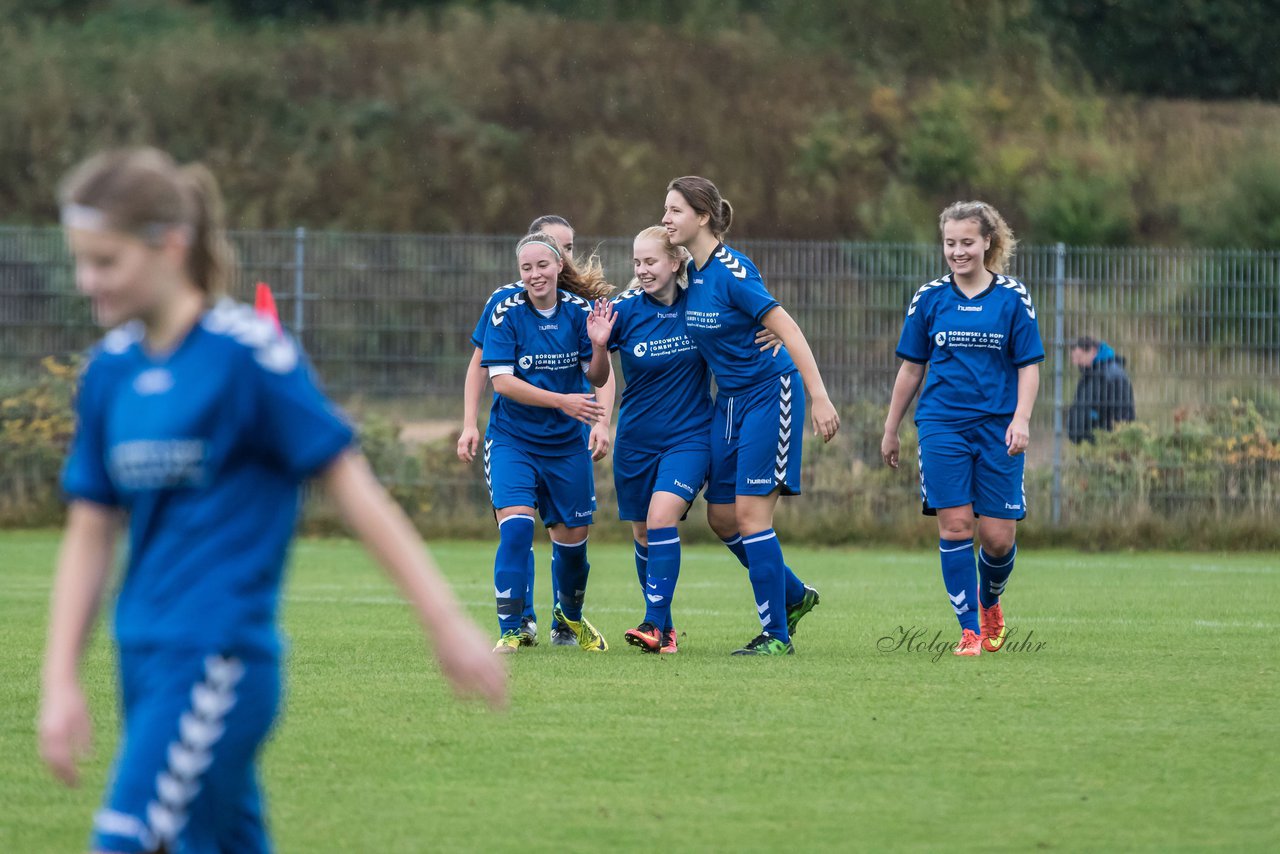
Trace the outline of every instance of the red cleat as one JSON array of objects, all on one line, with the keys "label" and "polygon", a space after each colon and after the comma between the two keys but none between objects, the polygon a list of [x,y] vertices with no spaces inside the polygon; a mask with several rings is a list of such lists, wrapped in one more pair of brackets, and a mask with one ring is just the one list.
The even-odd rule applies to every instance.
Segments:
[{"label": "red cleat", "polygon": [[629,629],[625,632],[625,639],[628,644],[638,647],[645,652],[658,653],[663,644],[663,632],[651,623],[643,622],[637,628]]},{"label": "red cleat", "polygon": [[990,608],[980,607],[980,616],[982,643],[982,647],[985,651],[993,653],[998,652],[1002,647],[1007,635],[1007,630],[1000,604],[997,603]]},{"label": "red cleat", "polygon": [[659,652],[662,654],[674,654],[678,652],[677,633],[673,628],[663,631],[663,644]]}]

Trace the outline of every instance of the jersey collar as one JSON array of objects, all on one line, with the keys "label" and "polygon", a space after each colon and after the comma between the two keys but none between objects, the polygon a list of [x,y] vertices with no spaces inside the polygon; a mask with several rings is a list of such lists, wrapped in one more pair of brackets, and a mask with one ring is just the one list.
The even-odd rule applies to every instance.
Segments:
[{"label": "jersey collar", "polygon": [[686,288],[682,288],[677,283],[675,297],[670,306],[664,304],[656,300],[646,292],[642,292],[641,296],[648,304],[660,310],[670,310],[675,308],[680,305],[686,294]]},{"label": "jersey collar", "polygon": [[556,290],[557,298],[551,315],[543,315],[533,303],[526,292],[522,291],[525,297],[524,302],[529,311],[541,319],[549,320],[557,317],[565,300],[563,292],[559,289]]},{"label": "jersey collar", "polygon": [[694,268],[695,272],[703,272],[709,267],[712,262],[716,260],[717,254],[722,248],[727,248],[722,241],[716,244],[708,258],[706,263],[701,267],[694,266],[691,258],[690,263]]},{"label": "jersey collar", "polygon": [[1001,278],[998,274],[992,273],[992,280],[988,287],[972,297],[966,296],[955,283],[953,274],[949,273],[943,277],[943,281],[947,282],[951,289],[961,299],[974,301],[982,299],[995,290]]}]

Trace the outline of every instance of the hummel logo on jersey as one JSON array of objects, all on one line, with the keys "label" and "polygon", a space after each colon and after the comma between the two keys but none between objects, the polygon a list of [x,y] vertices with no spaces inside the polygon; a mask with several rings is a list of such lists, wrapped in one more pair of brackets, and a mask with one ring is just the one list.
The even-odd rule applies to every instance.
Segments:
[{"label": "hummel logo on jersey", "polygon": [[678,317],[678,312],[674,312],[666,313],[659,312],[656,316],[661,319],[673,319]]},{"label": "hummel logo on jersey", "polygon": [[1010,504],[1006,502],[1004,506],[1008,510],[1021,510],[1022,508],[1020,504]]},{"label": "hummel logo on jersey", "polygon": [[981,306],[971,306],[961,305],[956,307],[958,311],[967,312],[981,312],[984,308]]},{"label": "hummel logo on jersey", "polygon": [[543,325],[539,325],[538,328],[540,331],[553,330],[558,330],[558,324],[545,324]]},{"label": "hummel logo on jersey", "polygon": [[755,485],[760,485],[773,484],[774,480],[769,478],[761,479],[748,478],[747,480],[748,484]]}]

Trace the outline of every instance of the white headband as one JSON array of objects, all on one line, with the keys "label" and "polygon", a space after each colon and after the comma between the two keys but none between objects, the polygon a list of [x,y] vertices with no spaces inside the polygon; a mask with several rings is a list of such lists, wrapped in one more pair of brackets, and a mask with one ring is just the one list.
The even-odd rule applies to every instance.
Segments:
[{"label": "white headband", "polygon": [[101,209],[90,206],[68,203],[61,208],[61,222],[64,228],[98,232],[118,232],[132,234],[152,245],[158,244],[167,231],[179,230],[189,243],[194,235],[191,225],[153,222],[145,224],[137,229],[129,230],[112,227],[108,215]]},{"label": "white headband", "polygon": [[522,244],[525,246],[535,244],[544,246],[550,249],[555,254],[557,258],[563,260],[563,257],[561,253],[553,244],[539,240],[532,240]]}]

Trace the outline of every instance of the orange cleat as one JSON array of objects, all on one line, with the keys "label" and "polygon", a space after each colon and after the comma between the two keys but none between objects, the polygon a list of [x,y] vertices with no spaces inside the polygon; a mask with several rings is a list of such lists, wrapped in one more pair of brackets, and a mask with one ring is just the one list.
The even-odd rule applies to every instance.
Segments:
[{"label": "orange cleat", "polygon": [[625,639],[628,644],[638,647],[644,652],[657,653],[663,645],[663,634],[661,630],[651,623],[643,622],[637,628],[629,629],[625,632]]},{"label": "orange cleat", "polygon": [[993,653],[1000,651],[1006,639],[1007,631],[1001,607],[998,602],[990,608],[980,607],[980,615],[982,647],[985,651]]},{"label": "orange cleat", "polygon": [[662,654],[674,654],[678,652],[677,633],[673,628],[663,631],[663,644],[659,651]]},{"label": "orange cleat", "polygon": [[982,649],[981,636],[971,630],[965,629],[962,634],[962,638],[955,648],[954,653],[957,656],[976,656],[980,655]]}]

